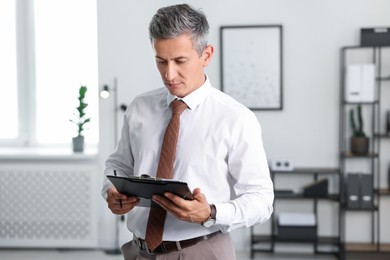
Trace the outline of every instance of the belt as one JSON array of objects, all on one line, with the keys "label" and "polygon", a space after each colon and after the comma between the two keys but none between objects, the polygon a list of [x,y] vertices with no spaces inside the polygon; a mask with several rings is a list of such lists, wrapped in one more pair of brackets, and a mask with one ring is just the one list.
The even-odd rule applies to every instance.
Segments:
[{"label": "belt", "polygon": [[200,242],[201,241],[206,240],[220,233],[220,231],[218,231],[210,234],[190,239],[179,241],[162,241],[162,243],[153,251],[150,250],[145,241],[145,240],[135,237],[136,242],[141,251],[145,251],[150,254],[164,254],[169,253],[175,251],[179,251],[183,249],[184,248],[192,246]]}]

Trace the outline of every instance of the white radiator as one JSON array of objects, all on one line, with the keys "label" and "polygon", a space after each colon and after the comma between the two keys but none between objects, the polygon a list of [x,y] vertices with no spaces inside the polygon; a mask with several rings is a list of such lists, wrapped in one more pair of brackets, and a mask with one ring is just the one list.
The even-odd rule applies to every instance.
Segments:
[{"label": "white radiator", "polygon": [[52,164],[48,166],[41,165],[4,167],[0,165],[0,247],[44,247],[67,248],[88,248],[97,246],[97,220],[96,199],[99,195],[95,190],[96,171],[93,167],[61,164]]}]

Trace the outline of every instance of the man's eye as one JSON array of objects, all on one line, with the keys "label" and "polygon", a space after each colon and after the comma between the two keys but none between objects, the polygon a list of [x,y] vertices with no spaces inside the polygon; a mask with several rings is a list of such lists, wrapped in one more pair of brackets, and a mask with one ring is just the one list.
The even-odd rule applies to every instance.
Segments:
[{"label": "man's eye", "polygon": [[163,60],[156,60],[156,63],[159,64],[164,64],[166,62]]},{"label": "man's eye", "polygon": [[178,64],[182,64],[186,62],[186,60],[177,60],[176,63]]}]

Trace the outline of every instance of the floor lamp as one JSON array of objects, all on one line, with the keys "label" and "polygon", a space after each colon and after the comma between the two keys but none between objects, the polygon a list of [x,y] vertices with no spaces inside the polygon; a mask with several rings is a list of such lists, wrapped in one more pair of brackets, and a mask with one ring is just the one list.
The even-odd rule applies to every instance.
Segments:
[{"label": "floor lamp", "polygon": [[[124,112],[126,110],[127,106],[123,104],[119,106],[118,105],[117,81],[117,78],[114,78],[114,83],[112,88],[110,89],[109,85],[104,85],[102,91],[100,92],[100,96],[102,99],[106,99],[110,97],[111,93],[113,94],[114,114],[114,118],[113,116],[114,122],[114,147],[115,147],[118,141],[118,110],[120,110]],[[114,255],[121,254],[120,246],[119,241],[119,223],[124,221],[125,219],[124,215],[120,215],[122,216],[117,216],[115,220],[115,247],[114,249],[106,250],[105,253],[108,254]]]}]

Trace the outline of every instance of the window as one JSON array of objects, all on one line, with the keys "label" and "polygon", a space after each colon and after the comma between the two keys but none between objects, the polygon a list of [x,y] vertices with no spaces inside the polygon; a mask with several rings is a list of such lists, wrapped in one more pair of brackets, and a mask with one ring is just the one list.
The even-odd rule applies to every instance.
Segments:
[{"label": "window", "polygon": [[[72,137],[77,135],[76,126],[69,121],[77,105],[78,90],[81,84],[87,86],[86,101],[88,105],[86,111],[91,120],[88,124],[85,133],[87,144],[98,144],[98,108],[97,19],[96,0],[36,0],[32,1],[14,0],[2,0],[0,4],[0,21],[4,26],[0,27],[0,34],[6,32],[8,43],[1,48],[0,53],[4,52],[8,54],[6,62],[1,58],[0,65],[1,71],[6,71],[0,78],[6,77],[6,98],[1,95],[0,100],[7,99],[0,103],[0,120],[7,123],[0,131],[0,139],[16,144],[19,143],[30,146],[57,145],[70,145]],[[14,63],[14,71],[9,71]],[[2,21],[7,18],[7,22]]]}]

